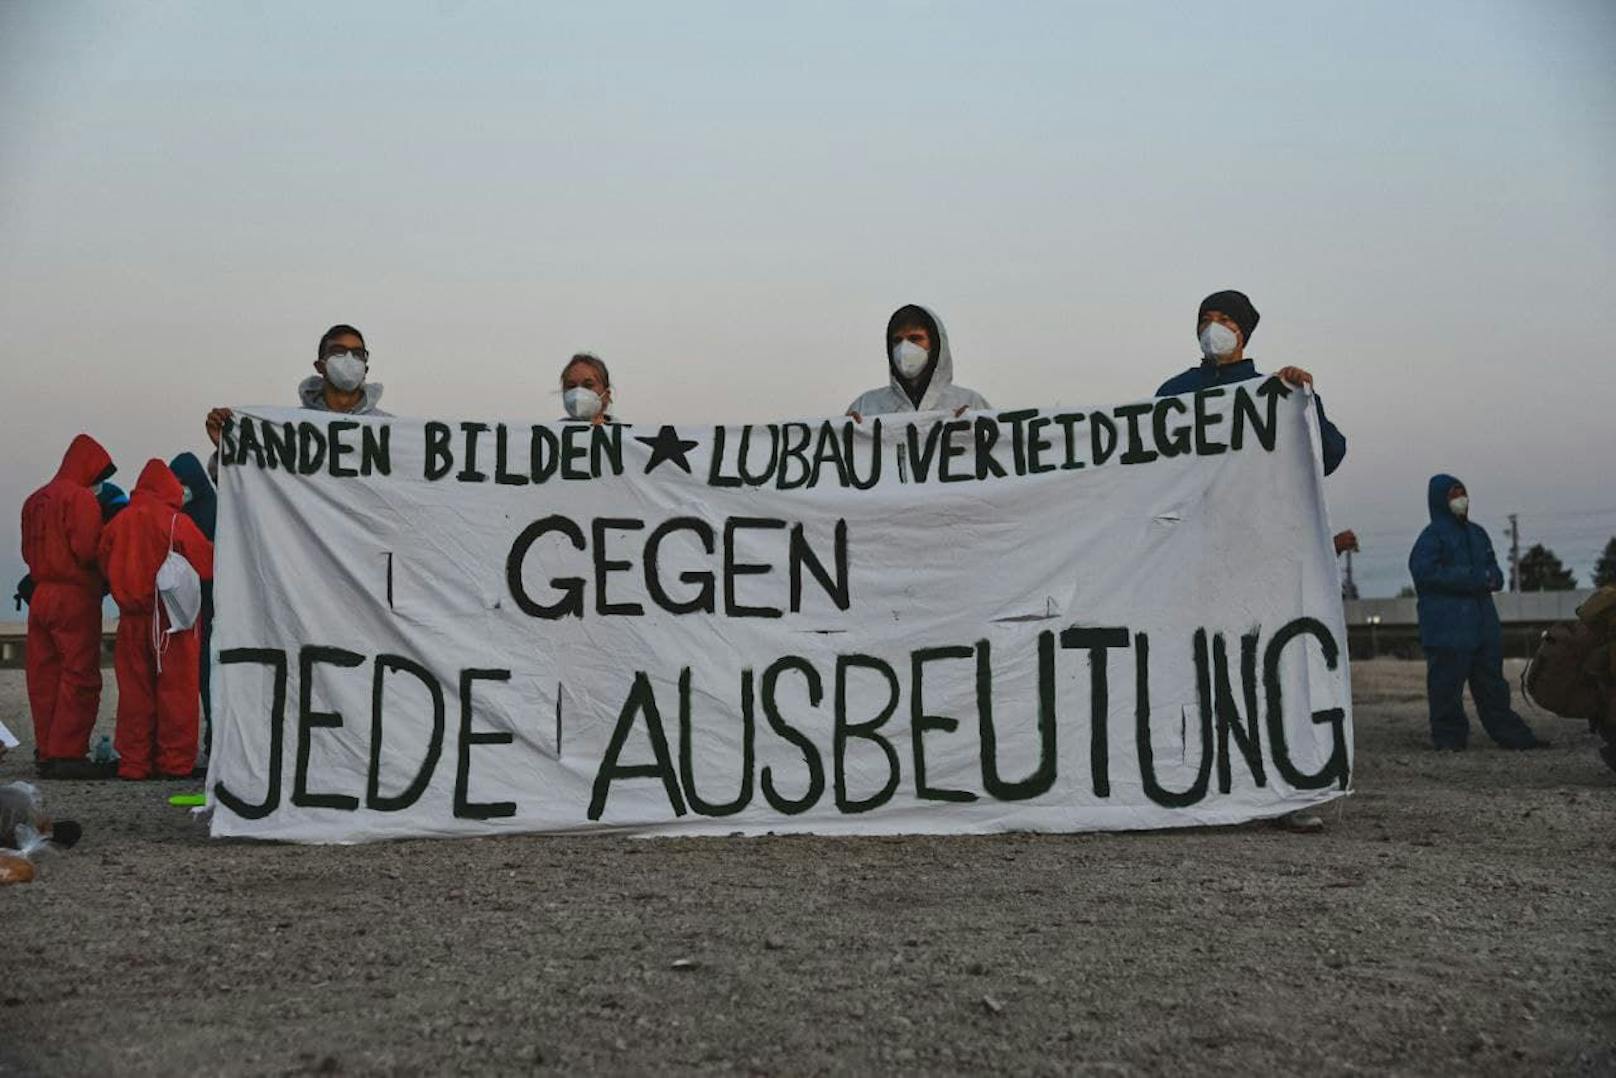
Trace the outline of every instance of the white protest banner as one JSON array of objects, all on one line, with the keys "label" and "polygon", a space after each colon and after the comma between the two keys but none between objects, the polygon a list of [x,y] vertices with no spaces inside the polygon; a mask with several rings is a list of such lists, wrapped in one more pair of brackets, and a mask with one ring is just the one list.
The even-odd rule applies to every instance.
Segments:
[{"label": "white protest banner", "polygon": [[868,418],[703,428],[364,418],[265,408],[240,409],[223,437],[216,584],[215,738],[208,779],[214,835],[349,843],[402,836],[606,830],[660,833],[1076,831],[1236,823],[1339,797],[1350,786],[1352,747],[1346,637],[1322,489],[1312,397],[1271,379],[1110,408]]}]

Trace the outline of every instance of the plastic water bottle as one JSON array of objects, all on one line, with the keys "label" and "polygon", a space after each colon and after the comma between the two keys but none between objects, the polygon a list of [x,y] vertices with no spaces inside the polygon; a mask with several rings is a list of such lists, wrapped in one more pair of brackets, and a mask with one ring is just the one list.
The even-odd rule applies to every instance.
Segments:
[{"label": "plastic water bottle", "polygon": [[113,749],[111,738],[107,735],[102,735],[94,745],[91,755],[92,762],[96,764],[109,764],[117,758]]}]

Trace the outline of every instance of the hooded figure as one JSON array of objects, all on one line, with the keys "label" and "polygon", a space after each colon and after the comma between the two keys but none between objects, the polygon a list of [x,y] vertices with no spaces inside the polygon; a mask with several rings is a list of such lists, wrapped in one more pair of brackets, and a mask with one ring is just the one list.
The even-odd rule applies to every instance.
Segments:
[{"label": "hooded figure", "polygon": [[1432,740],[1437,749],[1461,750],[1468,744],[1469,725],[1461,700],[1467,680],[1478,715],[1486,732],[1503,748],[1518,749],[1546,746],[1511,707],[1509,686],[1502,673],[1502,631],[1491,593],[1503,586],[1502,574],[1486,531],[1463,515],[1450,506],[1450,492],[1464,485],[1452,475],[1437,474],[1428,483],[1429,523],[1418,537],[1409,557],[1409,569],[1416,588],[1421,642],[1428,665],[1428,691]]},{"label": "hooded figure", "polygon": [[211,543],[215,536],[217,500],[215,488],[207,474],[205,467],[193,452],[182,452],[169,463],[169,468],[182,486],[183,511]]},{"label": "hooded figure", "polygon": [[107,451],[87,433],[74,437],[54,478],[27,498],[21,512],[21,551],[34,586],[29,601],[26,653],[26,676],[38,758],[42,776],[95,777],[65,773],[74,767],[87,766],[88,743],[98,712],[101,690],[100,658],[102,581],[95,556],[102,533],[102,510],[94,488],[114,473],[115,467]]},{"label": "hooded figure", "polygon": [[182,510],[184,488],[164,462],[152,459],[144,467],[128,508],[107,526],[100,541],[99,559],[120,612],[114,659],[119,692],[114,746],[119,754],[119,777],[142,780],[156,772],[166,777],[185,777],[192,771],[197,753],[199,698],[199,633],[196,626],[165,636],[160,664],[153,632],[168,629],[168,618],[156,596],[156,574],[171,549],[186,559],[204,582],[212,579],[212,545]]},{"label": "hooded figure", "polygon": [[109,481],[103,481],[96,496],[100,506],[103,526],[107,523],[127,506],[129,501],[129,494],[119,486]]},{"label": "hooded figure", "polygon": [[[848,413],[863,416],[944,410],[987,409],[992,407],[979,393],[953,384],[953,363],[945,327],[932,311],[912,303],[898,309],[889,320],[884,341],[889,377],[888,385],[862,393],[847,409]],[[924,364],[913,377],[904,377],[894,355],[895,348],[902,343],[895,338],[902,330],[917,326],[925,329],[930,339],[930,348]]]},{"label": "hooded figure", "polygon": [[[129,498],[127,492],[117,485],[109,481],[102,481],[98,486],[96,497],[101,511],[101,522],[103,526],[127,506]],[[31,574],[26,574],[18,583],[14,597],[16,609],[20,611],[24,603],[31,603],[35,586],[35,582]]]}]

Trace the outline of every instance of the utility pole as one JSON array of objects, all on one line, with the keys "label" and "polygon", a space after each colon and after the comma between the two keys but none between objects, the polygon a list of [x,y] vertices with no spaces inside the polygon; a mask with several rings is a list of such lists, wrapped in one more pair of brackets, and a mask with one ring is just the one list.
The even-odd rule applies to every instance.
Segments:
[{"label": "utility pole", "polygon": [[1508,515],[1511,541],[1509,556],[1510,571],[1509,584],[1509,592],[1518,594],[1520,590],[1519,571],[1519,563],[1520,559],[1519,542],[1518,514],[1512,513]]}]

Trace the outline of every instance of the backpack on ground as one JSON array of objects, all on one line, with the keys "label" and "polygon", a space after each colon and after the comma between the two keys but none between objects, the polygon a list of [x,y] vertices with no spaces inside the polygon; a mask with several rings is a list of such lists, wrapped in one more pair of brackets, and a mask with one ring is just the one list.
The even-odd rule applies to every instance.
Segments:
[{"label": "backpack on ground", "polygon": [[1604,688],[1590,668],[1590,661],[1606,642],[1589,623],[1579,620],[1555,624],[1543,633],[1536,651],[1522,677],[1522,692],[1537,706],[1561,716],[1595,721],[1602,717],[1606,708]]}]

